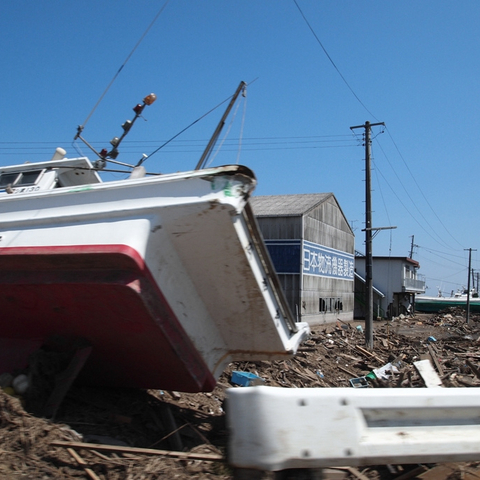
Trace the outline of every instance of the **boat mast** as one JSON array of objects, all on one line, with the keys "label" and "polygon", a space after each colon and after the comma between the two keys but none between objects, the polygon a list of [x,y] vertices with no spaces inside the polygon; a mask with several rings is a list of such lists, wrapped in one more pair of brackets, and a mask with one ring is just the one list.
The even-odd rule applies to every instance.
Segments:
[{"label": "boat mast", "polygon": [[239,95],[245,90],[246,86],[245,82],[241,81],[227,108],[211,138],[195,169],[196,170],[202,169],[215,144],[218,138],[225,123],[226,119]]},{"label": "boat mast", "polygon": [[109,151],[105,148],[98,152],[97,152],[90,143],[85,140],[82,136],[84,125],[79,125],[77,129],[77,133],[74,138],[74,141],[79,139],[96,154],[99,158],[95,165],[97,169],[102,170],[105,166],[107,161],[113,163],[131,168],[135,166],[117,161],[116,160],[119,153],[118,147],[122,141],[129,132],[135,122],[141,115],[145,107],[154,103],[157,97],[153,92],[144,98],[142,104],[138,104],[132,109],[135,113],[133,120],[126,120],[124,124],[122,125],[123,133],[120,137],[114,137],[110,142],[113,148]]}]

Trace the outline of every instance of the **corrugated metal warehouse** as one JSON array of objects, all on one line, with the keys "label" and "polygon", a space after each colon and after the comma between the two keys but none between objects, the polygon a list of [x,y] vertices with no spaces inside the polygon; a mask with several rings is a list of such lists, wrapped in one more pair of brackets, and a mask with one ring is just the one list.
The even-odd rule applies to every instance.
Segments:
[{"label": "corrugated metal warehouse", "polygon": [[288,301],[297,321],[306,321],[311,325],[330,323],[340,319],[346,321],[353,320],[354,304],[354,235],[333,193],[269,196],[256,196],[251,199],[252,206]]}]

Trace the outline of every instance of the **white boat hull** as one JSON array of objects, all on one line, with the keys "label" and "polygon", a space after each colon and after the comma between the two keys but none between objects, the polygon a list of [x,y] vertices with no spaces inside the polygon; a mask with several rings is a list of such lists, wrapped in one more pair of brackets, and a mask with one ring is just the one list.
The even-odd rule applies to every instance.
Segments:
[{"label": "white boat hull", "polygon": [[240,165],[183,173],[21,194],[0,196],[0,302],[3,312],[0,323],[0,370],[20,368],[33,350],[59,337],[69,342],[81,339],[92,345],[92,351],[81,376],[91,383],[191,391],[211,391],[227,363],[236,360],[277,359],[294,353],[300,343],[308,334],[308,325],[293,322],[248,203],[248,198],[256,183],[251,171]]}]

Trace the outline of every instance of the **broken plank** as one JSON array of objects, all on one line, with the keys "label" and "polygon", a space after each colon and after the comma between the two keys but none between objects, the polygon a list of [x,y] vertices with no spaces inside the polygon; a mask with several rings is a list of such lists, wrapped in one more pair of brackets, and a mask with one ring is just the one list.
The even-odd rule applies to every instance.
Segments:
[{"label": "broken plank", "polygon": [[434,467],[426,472],[422,474],[418,475],[418,478],[425,480],[447,480],[457,469],[456,464],[440,464]]},{"label": "broken plank", "polygon": [[87,463],[80,455],[71,448],[67,448],[68,453],[76,460],[78,464],[82,466],[86,474],[93,480],[100,480],[100,478],[94,473],[92,469],[88,468]]},{"label": "broken plank", "polygon": [[467,376],[463,376],[457,375],[455,378],[458,383],[467,387],[477,387],[480,385],[476,382],[471,378]]},{"label": "broken plank", "polygon": [[419,475],[429,470],[428,469],[427,467],[423,465],[419,465],[419,466],[397,477],[395,477],[395,480],[408,480],[414,478],[418,478]]},{"label": "broken plank", "polygon": [[480,371],[477,366],[476,366],[468,359],[466,359],[466,363],[470,368],[472,371],[476,376],[476,377],[480,379]]},{"label": "broken plank", "polygon": [[430,360],[426,359],[427,360],[421,360],[413,363],[419,374],[422,378],[427,388],[437,388],[442,386],[442,382],[436,371],[434,370]]},{"label": "broken plank", "polygon": [[427,347],[428,349],[433,362],[437,369],[439,375],[442,376],[443,376],[444,372],[442,367],[438,360],[438,359],[431,345],[427,345]]},{"label": "broken plank", "polygon": [[359,376],[355,373],[339,365],[337,365],[337,368],[351,376],[353,378],[355,378]]},{"label": "broken plank", "polygon": [[370,357],[374,358],[381,363],[385,363],[384,360],[379,357],[371,352],[358,345],[355,345],[355,348],[364,354]]},{"label": "broken plank", "polygon": [[369,478],[361,473],[360,471],[353,467],[346,467],[347,471],[356,477],[357,479],[362,480],[369,480]]},{"label": "broken plank", "polygon": [[150,455],[168,456],[174,458],[213,461],[225,461],[225,459],[222,455],[214,454],[205,454],[193,452],[186,452],[162,450],[120,446],[95,444],[91,443],[60,441],[51,441],[50,445],[54,446],[90,450],[88,449],[120,453],[128,453]]}]

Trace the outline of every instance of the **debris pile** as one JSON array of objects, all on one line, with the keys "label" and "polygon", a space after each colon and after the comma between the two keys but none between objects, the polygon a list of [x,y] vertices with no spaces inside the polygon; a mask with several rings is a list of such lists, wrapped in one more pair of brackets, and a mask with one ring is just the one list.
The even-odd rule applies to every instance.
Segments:
[{"label": "debris pile", "polygon": [[[366,349],[362,322],[347,323],[340,321],[336,324],[314,328],[311,337],[303,344],[294,358],[272,362],[232,363],[223,374],[213,392],[192,394],[154,390],[149,391],[89,388],[73,385],[52,420],[29,414],[27,398],[9,390],[0,391],[0,478],[10,479],[22,476],[36,479],[59,478],[65,479],[124,480],[174,478],[231,479],[233,474],[226,461],[227,430],[225,424],[225,391],[229,388],[240,388],[244,385],[258,384],[291,388],[415,388],[428,386],[459,387],[480,387],[480,316],[472,315],[468,326],[463,310],[449,310],[436,315],[427,314],[396,318],[392,321],[374,323],[374,349]],[[325,478],[363,479],[424,478],[480,478],[480,462],[465,464],[397,466],[374,466],[358,469],[346,467],[326,474]]]}]

